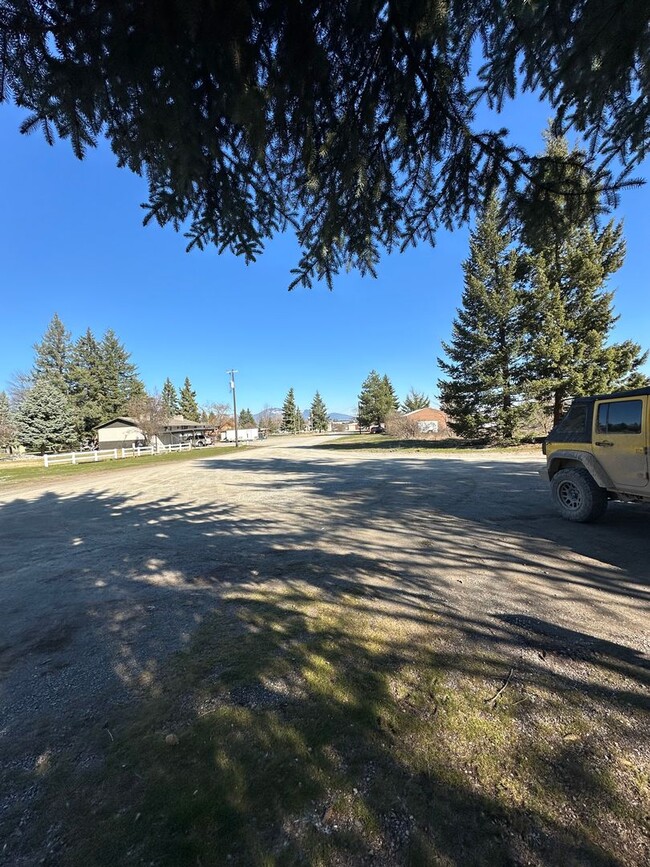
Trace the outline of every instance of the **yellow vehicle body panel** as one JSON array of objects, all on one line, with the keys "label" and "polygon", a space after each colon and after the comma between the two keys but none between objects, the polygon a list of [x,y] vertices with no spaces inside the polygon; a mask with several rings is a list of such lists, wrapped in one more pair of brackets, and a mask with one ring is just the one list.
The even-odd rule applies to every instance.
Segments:
[{"label": "yellow vehicle body panel", "polygon": [[575,401],[565,419],[553,430],[544,447],[550,478],[562,467],[581,465],[587,469],[599,485],[613,493],[637,495],[644,499],[650,498],[650,394],[629,393],[600,396],[591,400]]}]

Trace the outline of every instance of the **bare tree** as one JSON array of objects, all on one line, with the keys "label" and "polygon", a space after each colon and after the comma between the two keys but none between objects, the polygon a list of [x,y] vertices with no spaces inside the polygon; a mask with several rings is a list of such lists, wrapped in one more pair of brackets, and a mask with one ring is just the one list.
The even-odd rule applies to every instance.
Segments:
[{"label": "bare tree", "polygon": [[0,450],[9,448],[14,444],[16,437],[16,427],[14,417],[10,407],[9,399],[4,391],[0,391]]},{"label": "bare tree", "polygon": [[127,405],[127,411],[130,417],[136,421],[145,438],[146,444],[151,444],[154,439],[169,421],[168,409],[162,397],[157,391],[150,395],[146,394],[132,398]]},{"label": "bare tree", "polygon": [[273,413],[270,406],[266,403],[261,412],[258,421],[258,427],[263,430],[265,430],[269,433],[276,433],[280,428],[282,416],[276,413]]},{"label": "bare tree", "polygon": [[415,419],[402,415],[397,412],[393,412],[387,417],[386,424],[386,433],[390,436],[398,437],[402,439],[415,439],[422,435],[419,428],[418,423]]},{"label": "bare tree", "polygon": [[205,405],[202,409],[205,414],[205,420],[207,424],[212,425],[215,431],[218,432],[232,423],[232,410],[228,403],[221,403],[213,402]]},{"label": "bare tree", "polygon": [[8,393],[9,401],[13,410],[17,409],[24,399],[27,393],[34,384],[33,378],[30,374],[23,371],[14,371],[11,376],[8,387]]}]

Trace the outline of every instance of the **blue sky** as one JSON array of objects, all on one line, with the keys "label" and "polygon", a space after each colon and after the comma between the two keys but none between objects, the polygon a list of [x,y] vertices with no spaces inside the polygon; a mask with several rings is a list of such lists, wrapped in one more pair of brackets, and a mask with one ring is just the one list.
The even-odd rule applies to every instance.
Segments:
[{"label": "blue sky", "polygon": [[[78,162],[66,141],[49,148],[38,132],[26,137],[17,132],[22,115],[13,105],[0,105],[0,240],[0,390],[6,388],[13,374],[31,368],[34,345],[56,311],[75,338],[89,326],[98,337],[110,326],[125,344],[149,390],[160,389],[167,375],[178,387],[189,375],[200,403],[230,401],[226,368],[238,368],[238,406],[258,411],[266,404],[280,406],[289,387],[294,387],[299,405],[306,409],[318,388],[331,412],[354,412],[361,383],[372,367],[390,376],[401,398],[411,385],[435,398],[441,340],[447,339],[462,290],[461,262],[467,255],[467,227],[452,233],[440,232],[436,248],[422,245],[405,253],[382,257],[377,280],[352,273],[339,276],[331,293],[324,285],[287,292],[291,268],[298,260],[296,243],[287,235],[274,240],[256,264],[248,266],[228,253],[219,256],[215,250],[186,254],[184,236],[153,224],[143,229],[141,204],[147,197],[146,182],[117,166],[109,147],[105,143]],[[650,187],[624,192],[617,216],[624,219],[628,253],[624,268],[615,276],[617,323],[614,340],[631,339],[650,345],[650,306],[647,293]],[[531,97],[517,99],[499,123],[509,127],[517,141],[539,152],[548,111]],[[650,177],[649,161],[635,174]]]}]

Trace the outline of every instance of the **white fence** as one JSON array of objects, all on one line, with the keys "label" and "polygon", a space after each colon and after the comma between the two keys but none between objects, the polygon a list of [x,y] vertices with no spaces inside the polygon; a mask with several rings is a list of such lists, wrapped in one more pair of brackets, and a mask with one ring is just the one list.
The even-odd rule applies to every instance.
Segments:
[{"label": "white fence", "polygon": [[125,448],[121,448],[43,455],[44,466],[48,467],[63,464],[77,464],[143,456],[191,450],[193,444],[189,442],[175,444],[155,446],[141,446]]}]

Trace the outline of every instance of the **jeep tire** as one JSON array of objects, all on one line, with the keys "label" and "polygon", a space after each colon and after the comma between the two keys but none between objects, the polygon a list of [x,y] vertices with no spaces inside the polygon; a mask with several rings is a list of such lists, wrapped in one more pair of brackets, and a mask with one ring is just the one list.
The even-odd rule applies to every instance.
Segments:
[{"label": "jeep tire", "polygon": [[561,516],[569,521],[578,522],[590,522],[598,519],[605,513],[608,503],[606,490],[600,487],[586,469],[573,467],[560,470],[554,475],[551,484],[551,493],[553,501]]}]

